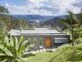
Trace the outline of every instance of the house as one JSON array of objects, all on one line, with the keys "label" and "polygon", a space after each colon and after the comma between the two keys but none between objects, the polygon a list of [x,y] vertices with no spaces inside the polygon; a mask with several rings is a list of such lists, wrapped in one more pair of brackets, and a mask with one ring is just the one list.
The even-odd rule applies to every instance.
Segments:
[{"label": "house", "polygon": [[32,30],[17,30],[11,29],[13,30],[9,31],[9,34],[13,36],[18,36],[18,37],[22,35],[24,35],[26,40],[27,38],[30,42],[30,44],[34,44],[36,46],[33,48],[37,49],[44,48],[55,48],[53,47],[57,44],[61,44],[68,43],[69,39],[69,35],[68,35],[65,33],[55,30],[47,28],[35,28]]}]

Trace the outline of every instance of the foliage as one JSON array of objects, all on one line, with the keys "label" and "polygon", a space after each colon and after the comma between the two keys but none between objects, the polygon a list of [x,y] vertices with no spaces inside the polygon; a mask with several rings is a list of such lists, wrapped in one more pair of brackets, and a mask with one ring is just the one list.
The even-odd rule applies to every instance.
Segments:
[{"label": "foliage", "polygon": [[[24,62],[82,62],[82,44],[80,45],[81,44],[77,45],[76,44],[73,48],[71,45],[64,45],[57,49],[55,50],[57,51],[51,52],[47,52],[39,53],[34,56],[32,56],[24,59],[26,60]],[[73,49],[77,50],[75,51],[75,53]],[[21,62],[22,62],[24,61],[18,60]]]},{"label": "foliage", "polygon": [[[0,6],[0,27],[1,31],[0,29],[0,35],[4,34],[6,31],[6,26],[3,20],[3,16],[4,14],[8,14],[10,12],[7,10],[8,9],[2,6]],[[5,18],[4,17],[4,19],[5,19]]]},{"label": "foliage", "polygon": [[28,22],[28,21],[21,19],[16,20],[17,22],[17,26],[18,28],[16,29],[24,29],[24,30],[28,29],[32,29],[32,27]]},{"label": "foliage", "polygon": [[9,13],[8,9],[2,6],[0,6],[0,14]]},{"label": "foliage", "polygon": [[[80,21],[81,17],[79,19],[74,13],[70,12],[69,11],[69,16],[67,18],[63,19],[60,20],[61,23],[65,25],[65,30],[64,28],[65,32],[67,30],[69,33],[72,40],[72,46],[74,46],[74,42],[76,38],[77,39],[80,35],[80,33],[79,33],[81,29],[82,21],[81,19]],[[81,15],[82,17],[82,14]]]},{"label": "foliage", "polygon": [[75,40],[75,43],[78,44],[82,44],[82,38],[79,38]]},{"label": "foliage", "polygon": [[29,24],[27,20],[19,19],[16,18],[12,16],[8,15],[9,13],[8,9],[2,6],[0,6],[0,27],[1,31],[0,29],[0,34],[5,33],[6,33],[12,29],[33,29],[32,25]]},{"label": "foliage", "polygon": [[23,57],[23,56],[26,52],[27,51],[29,46],[29,42],[27,41],[28,40],[24,41],[24,37],[22,36],[21,35],[20,39],[18,39],[15,37],[9,36],[11,37],[5,36],[5,38],[4,39],[0,45],[0,61],[4,61],[3,60],[7,62],[17,62],[17,60]]}]

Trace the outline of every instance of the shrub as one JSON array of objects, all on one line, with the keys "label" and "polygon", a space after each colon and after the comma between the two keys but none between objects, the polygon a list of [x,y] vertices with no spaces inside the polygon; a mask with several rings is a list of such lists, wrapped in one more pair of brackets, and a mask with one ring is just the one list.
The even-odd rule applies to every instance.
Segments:
[{"label": "shrub", "polygon": [[1,44],[0,45],[0,61],[4,61],[3,60],[7,62],[18,62],[18,59],[22,58],[24,55],[26,50],[28,50],[28,47],[31,45],[28,44],[28,40],[24,41],[24,37],[22,35],[18,40],[17,37],[15,37],[9,36],[11,37],[5,36],[5,37]]}]

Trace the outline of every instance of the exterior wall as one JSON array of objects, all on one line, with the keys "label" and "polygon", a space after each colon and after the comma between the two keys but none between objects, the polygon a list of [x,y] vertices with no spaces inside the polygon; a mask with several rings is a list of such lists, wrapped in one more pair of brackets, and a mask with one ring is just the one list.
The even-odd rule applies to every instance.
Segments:
[{"label": "exterior wall", "polygon": [[[30,38],[30,44],[35,44],[34,48],[32,49],[37,50],[37,49],[42,49],[42,48],[54,48],[55,45],[57,44],[58,42],[59,44],[68,43],[69,40],[69,36],[68,35],[55,35],[54,37],[53,35],[51,36],[50,34],[49,36],[45,35],[42,36],[41,35],[38,35],[38,36],[36,35],[35,36],[30,36],[30,35],[24,35],[26,40],[29,38]],[[40,45],[40,42],[39,39],[40,37],[42,38],[42,45]],[[48,47],[46,47],[46,45],[45,42],[50,43],[50,44],[48,44]],[[19,38],[20,36],[17,36]],[[50,37],[50,39],[48,37]],[[35,40],[34,38],[36,38]],[[47,38],[46,37],[47,37]],[[49,46],[50,45],[50,46]]]}]

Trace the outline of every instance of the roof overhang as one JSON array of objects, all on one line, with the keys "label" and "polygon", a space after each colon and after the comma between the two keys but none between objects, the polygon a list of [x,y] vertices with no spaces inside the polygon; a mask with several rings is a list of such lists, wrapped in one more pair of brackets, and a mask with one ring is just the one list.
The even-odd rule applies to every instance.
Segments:
[{"label": "roof overhang", "polygon": [[35,30],[13,30],[9,31],[9,34],[13,36],[25,35],[30,36],[41,36],[48,35],[52,36],[63,35],[68,35],[66,33],[60,32],[56,30],[51,30],[47,28],[35,28]]}]

